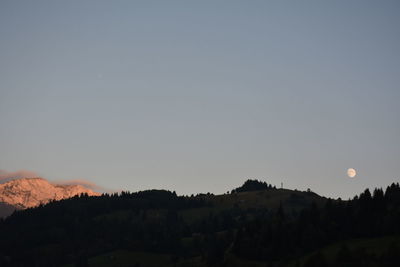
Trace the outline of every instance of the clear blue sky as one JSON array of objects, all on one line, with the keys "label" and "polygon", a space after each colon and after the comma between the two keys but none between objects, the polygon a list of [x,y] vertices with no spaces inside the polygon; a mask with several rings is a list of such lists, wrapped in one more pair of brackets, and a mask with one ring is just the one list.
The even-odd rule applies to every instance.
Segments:
[{"label": "clear blue sky", "polygon": [[[368,187],[383,186],[400,180],[400,1],[7,1],[2,0],[0,6],[0,168],[11,172],[22,169],[38,172],[42,176],[53,180],[86,179],[108,188],[134,191],[151,188],[167,188],[184,195],[199,192],[222,193],[240,185],[246,178],[258,178],[279,186],[282,181],[285,187],[312,190],[328,196],[348,198]],[[347,178],[346,171],[351,166],[359,171],[355,179]]]}]

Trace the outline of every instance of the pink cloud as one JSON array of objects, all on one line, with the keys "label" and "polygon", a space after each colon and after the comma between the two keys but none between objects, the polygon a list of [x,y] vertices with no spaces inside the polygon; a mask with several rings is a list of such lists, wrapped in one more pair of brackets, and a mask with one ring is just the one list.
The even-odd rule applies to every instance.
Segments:
[{"label": "pink cloud", "polygon": [[74,179],[72,180],[59,180],[55,182],[56,184],[63,185],[79,185],[83,186],[92,190],[99,190],[100,187],[94,183],[92,182],[81,179]]},{"label": "pink cloud", "polygon": [[20,170],[13,172],[9,172],[4,170],[0,170],[0,183],[5,183],[5,182],[17,179],[24,178],[33,178],[38,177],[40,176],[36,173],[31,171],[25,170]]},{"label": "pink cloud", "polygon": [[60,185],[80,185],[97,192],[103,192],[107,191],[106,189],[92,182],[82,179],[74,179],[70,180],[59,180],[53,183]]},{"label": "pink cloud", "polygon": [[[110,193],[114,192],[114,190],[110,190],[96,184],[92,182],[82,179],[73,179],[69,180],[51,180],[51,183],[57,185],[80,185],[84,187],[92,190],[96,192],[105,192]],[[9,172],[5,170],[0,170],[0,184],[5,183],[12,180],[24,178],[35,178],[40,177],[38,174],[32,171],[24,170],[20,170],[13,172]]]}]

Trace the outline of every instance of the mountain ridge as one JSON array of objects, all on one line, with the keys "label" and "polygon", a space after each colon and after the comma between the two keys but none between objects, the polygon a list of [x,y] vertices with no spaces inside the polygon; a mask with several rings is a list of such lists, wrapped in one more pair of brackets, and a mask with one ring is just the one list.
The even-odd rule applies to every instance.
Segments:
[{"label": "mountain ridge", "polygon": [[168,190],[147,190],[130,193],[126,191],[94,197],[83,195],[16,212],[4,220],[0,220],[0,266],[112,266],[119,267],[142,266],[157,267],[196,266],[201,267],[234,266],[279,266],[283,267],[342,266],[398,266],[400,247],[400,184],[393,184],[384,189],[376,188],[372,193],[367,189],[359,195],[347,200],[325,198],[312,192],[275,188],[262,181],[248,180],[240,187],[219,196],[210,193],[187,196],[180,196]]},{"label": "mountain ridge", "polygon": [[125,191],[93,197],[84,194],[71,198],[16,212],[0,222],[0,266],[103,266],[112,267],[147,266],[152,267],[165,266],[169,267],[184,266],[212,267],[223,266],[279,266],[283,267],[342,266],[398,266],[400,250],[400,184],[392,184],[385,189],[377,188],[372,192],[367,189],[352,199],[346,200],[325,198],[310,191],[302,191],[277,188],[261,181],[249,180],[239,187],[220,196],[209,193],[186,196],[180,196],[168,190],[149,190],[134,192]]},{"label": "mountain ridge", "polygon": [[0,202],[4,203],[17,209],[23,209],[35,207],[44,204],[54,200],[59,200],[73,197],[74,196],[82,194],[86,194],[90,196],[97,196],[101,194],[96,192],[81,185],[61,185],[47,181],[46,179],[39,177],[34,178],[22,178],[9,181],[0,185]]}]

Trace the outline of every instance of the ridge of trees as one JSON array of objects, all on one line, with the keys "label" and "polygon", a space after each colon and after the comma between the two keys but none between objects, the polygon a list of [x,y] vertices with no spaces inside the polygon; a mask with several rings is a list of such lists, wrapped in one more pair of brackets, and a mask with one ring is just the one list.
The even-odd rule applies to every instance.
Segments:
[{"label": "ridge of trees", "polygon": [[[372,192],[367,189],[359,195],[348,201],[329,199],[309,204],[305,199],[323,199],[316,194],[308,192],[288,191],[289,201],[281,202],[277,209],[236,205],[222,210],[218,201],[212,201],[215,197],[211,194],[199,194],[195,196],[179,196],[174,192],[163,190],[149,190],[132,193],[124,192],[93,197],[83,194],[70,199],[55,201],[36,208],[16,212],[5,220],[0,220],[0,266],[57,266],[74,262],[76,266],[87,266],[87,258],[120,249],[134,251],[141,250],[153,253],[164,253],[173,255],[174,261],[200,256],[205,266],[223,266],[228,252],[242,259],[262,261],[272,264],[282,264],[295,259],[326,245],[354,238],[372,238],[390,235],[400,235],[400,185],[394,183],[385,190],[378,188]],[[268,190],[273,190],[274,186],[255,180],[247,180],[242,186],[232,190],[232,193],[247,192],[265,190],[253,194],[268,196]],[[316,255],[307,262],[306,266],[324,266],[324,255]],[[304,208],[294,214],[286,206],[293,202],[301,203]],[[394,246],[384,255],[400,255],[399,246]],[[240,200],[237,195],[226,195],[227,199]],[[192,216],[200,219],[191,220]]]},{"label": "ridge of trees", "polygon": [[231,193],[235,193],[246,192],[256,191],[272,189],[276,189],[276,187],[269,184],[265,182],[254,179],[249,179],[245,181],[243,185],[239,187],[232,190]]},{"label": "ridge of trees", "polygon": [[371,195],[369,188],[352,200],[346,201],[328,199],[322,207],[313,202],[310,207],[303,209],[296,218],[286,216],[283,207],[270,219],[260,216],[240,227],[234,243],[234,251],[236,255],[249,259],[262,260],[274,260],[295,258],[332,243],[355,238],[371,238],[390,235],[400,235],[400,185],[394,183],[387,187],[385,192],[379,188],[375,189]]}]

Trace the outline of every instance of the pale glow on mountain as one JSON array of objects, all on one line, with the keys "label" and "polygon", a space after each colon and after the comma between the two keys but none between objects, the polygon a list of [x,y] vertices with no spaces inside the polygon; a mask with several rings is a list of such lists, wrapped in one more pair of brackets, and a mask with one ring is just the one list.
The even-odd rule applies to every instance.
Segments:
[{"label": "pale glow on mountain", "polygon": [[89,189],[81,185],[57,185],[49,183],[48,181],[42,178],[23,178],[21,179],[13,180],[3,184],[0,184],[0,201],[11,205],[21,209],[29,208],[37,206],[41,204],[45,204],[53,200],[59,200],[68,198],[85,193],[91,196],[98,196],[100,194]]}]

